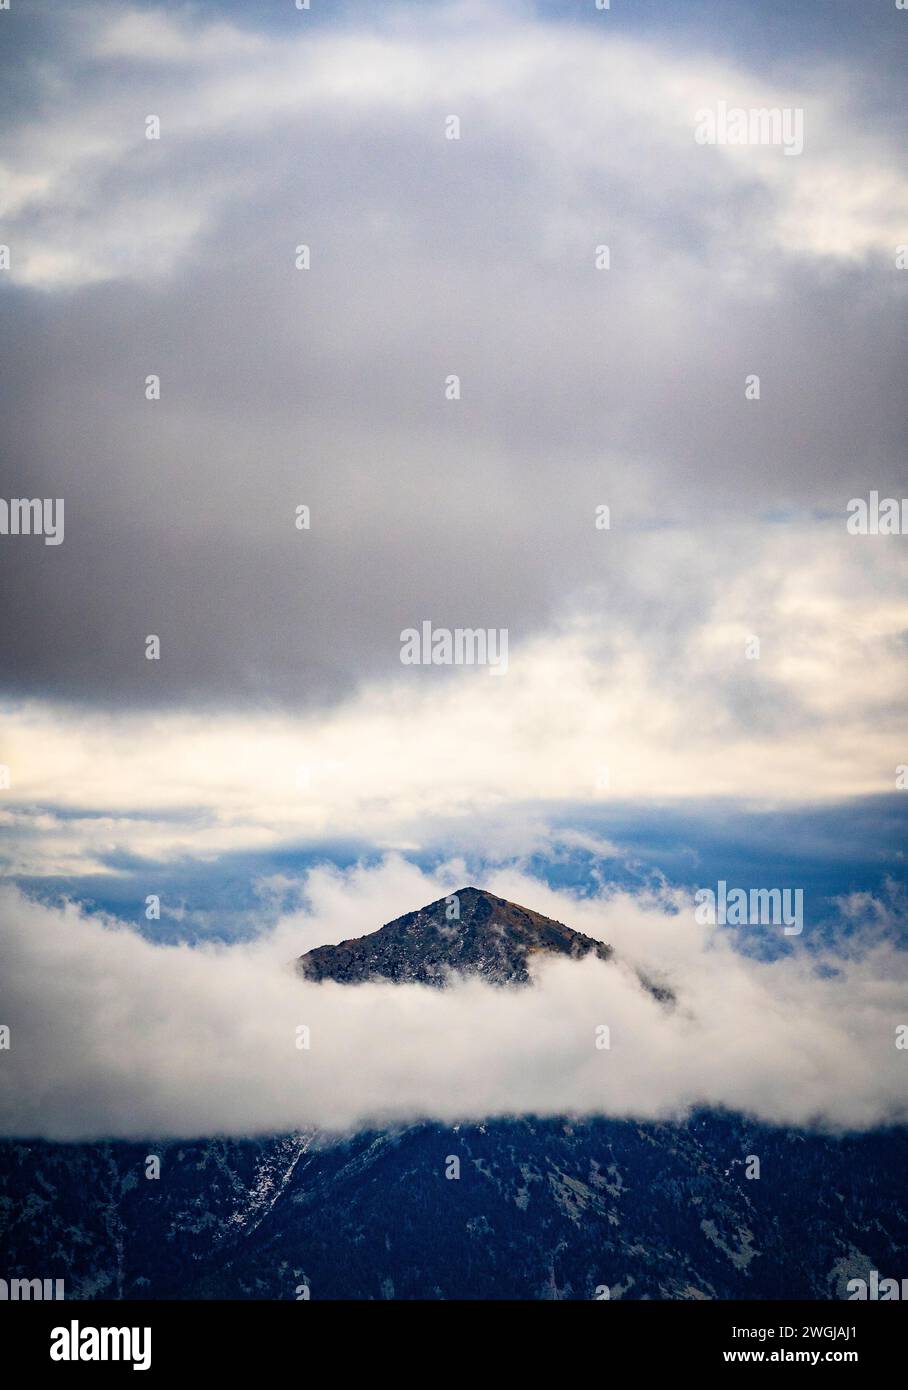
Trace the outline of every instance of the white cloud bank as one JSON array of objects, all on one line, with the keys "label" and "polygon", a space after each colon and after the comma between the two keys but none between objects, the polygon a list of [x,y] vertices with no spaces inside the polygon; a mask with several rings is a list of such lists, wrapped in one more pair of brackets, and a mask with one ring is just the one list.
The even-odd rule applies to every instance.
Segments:
[{"label": "white cloud bank", "polygon": [[[908,1118],[908,1053],[895,1049],[896,1027],[908,1021],[908,956],[880,942],[829,971],[800,958],[761,964],[735,953],[727,930],[698,927],[681,898],[647,901],[620,895],[581,903],[507,870],[488,885],[615,944],[626,964],[550,962],[532,989],[505,992],[466,980],[441,993],[418,986],[305,984],[286,971],[285,960],[314,944],[364,932],[452,887],[392,858],[378,869],[311,873],[306,890],[312,908],[306,919],[288,920],[252,947],[155,946],[124,926],[34,904],[10,888],[0,893],[0,1021],[11,1029],[11,1048],[0,1052],[0,1134],[66,1139],[265,1133],[314,1126],[333,1130],[426,1117],[447,1122],[521,1113],[677,1118],[696,1105],[725,1106],[771,1122],[861,1129]],[[678,1006],[667,1012],[639,987],[630,964],[656,971],[677,990]],[[610,1028],[611,1048],[596,1049],[596,1028]],[[310,1049],[295,1046],[300,1024],[311,1029]]]}]

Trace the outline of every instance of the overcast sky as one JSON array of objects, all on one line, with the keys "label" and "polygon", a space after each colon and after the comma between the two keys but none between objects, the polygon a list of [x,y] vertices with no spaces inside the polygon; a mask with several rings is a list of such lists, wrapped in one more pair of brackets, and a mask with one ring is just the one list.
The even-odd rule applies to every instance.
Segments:
[{"label": "overcast sky", "polygon": [[[867,32],[908,43],[906,16],[875,6],[826,4],[828,51],[784,26],[786,63],[731,53],[719,7],[711,28],[632,22],[621,6],[563,23],[525,5],[348,5],[330,23],[314,9],[256,25],[257,5],[129,6],[21,4],[4,16],[5,53],[29,79],[4,135],[7,348],[0,406],[8,432],[2,495],[65,496],[65,544],[5,546],[0,642],[10,691],[110,707],[311,705],[350,696],[365,678],[399,679],[399,631],[426,618],[445,626],[508,627],[514,648],[579,610],[654,661],[685,667],[679,644],[722,604],[728,586],[762,565],[752,621],[762,621],[791,562],[790,527],[806,559],[822,551],[834,592],[857,547],[841,544],[847,500],[904,481],[903,335],[908,276],[895,269],[896,246],[908,238],[908,189],[901,118],[870,98],[887,79]],[[702,147],[693,140],[695,112],[718,103],[804,108],[805,152],[792,159],[777,147]],[[904,547],[876,540],[874,585],[903,563]],[[162,637],[161,665],[144,660],[145,634]],[[761,376],[761,401],[745,401],[745,376]],[[145,377],[160,375],[161,401],[145,400]],[[444,399],[448,374],[462,378],[461,401]],[[594,529],[599,504],[611,506],[612,531]],[[311,507],[311,530],[294,528],[296,505]],[[311,270],[294,269],[299,243],[311,246]],[[611,270],[595,270],[595,247],[610,246]],[[461,140],[445,140],[445,118],[459,115]],[[145,139],[146,115],[160,117],[161,140]]]},{"label": "overcast sky", "polygon": [[[2,753],[13,770],[13,803],[98,812],[208,808],[216,824],[198,848],[238,848],[262,834],[385,832],[399,844],[426,814],[495,800],[599,796],[603,764],[617,796],[722,794],[809,800],[891,793],[904,760],[905,539],[845,533],[848,499],[905,490],[903,333],[908,277],[894,260],[908,226],[902,107],[884,100],[908,18],[886,5],[825,4],[768,8],[756,47],[751,6],[691,6],[669,23],[661,6],[551,7],[514,4],[325,7],[18,5],[4,17],[4,57],[19,95],[4,139],[6,274],[3,494],[65,497],[65,543],[4,537],[0,637],[7,708]],[[484,671],[400,666],[400,631],[421,624],[509,629],[510,674],[491,685]],[[803,108],[805,151],[696,144],[694,114],[719,102]],[[152,848],[146,825],[120,830],[131,851]],[[161,400],[145,400],[146,375],[161,376]],[[445,399],[447,374],[461,376],[462,399]],[[745,400],[745,377],[760,375],[761,400]],[[145,660],[147,635],[161,637],[161,661]],[[311,270],[294,268],[298,244],[311,246]],[[448,115],[460,116],[461,140],[444,139]],[[595,269],[595,247],[609,245],[611,269]],[[161,119],[161,140],[144,138],[149,113]],[[311,508],[310,530],[295,527],[299,504]],[[600,505],[611,508],[611,529],[595,529]]]}]

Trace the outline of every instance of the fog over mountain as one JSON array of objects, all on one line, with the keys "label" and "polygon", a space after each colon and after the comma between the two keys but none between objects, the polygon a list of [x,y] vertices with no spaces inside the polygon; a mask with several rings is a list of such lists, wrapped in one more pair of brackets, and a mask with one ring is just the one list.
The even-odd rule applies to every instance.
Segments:
[{"label": "fog over mountain", "polygon": [[[540,953],[531,988],[506,989],[468,973],[441,990],[420,984],[308,982],[289,969],[290,945],[343,934],[343,900],[360,921],[407,871],[393,866],[327,886],[328,914],[287,921],[258,943],[225,947],[153,946],[126,927],[28,902],[8,889],[2,893],[0,960],[13,1047],[4,1057],[0,1118],[2,1133],[58,1139],[264,1133],[310,1126],[336,1130],[428,1118],[450,1122],[524,1113],[674,1118],[696,1106],[731,1107],[765,1121],[848,1129],[905,1121],[904,1055],[894,1046],[906,995],[906,955],[883,942],[852,952],[851,959],[754,961],[736,952],[727,929],[697,926],[692,905],[672,896],[648,901],[622,894],[575,904],[568,895],[543,892],[543,903],[593,938],[615,945],[616,960]],[[639,980],[637,968],[675,992],[669,1009]],[[596,1046],[602,1024],[608,1029],[609,1047]],[[531,899],[534,884],[523,882],[520,896]]]}]

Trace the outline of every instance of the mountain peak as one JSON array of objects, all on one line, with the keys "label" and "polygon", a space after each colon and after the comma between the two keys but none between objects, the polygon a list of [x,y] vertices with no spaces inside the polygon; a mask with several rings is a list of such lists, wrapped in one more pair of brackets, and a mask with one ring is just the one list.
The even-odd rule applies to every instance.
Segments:
[{"label": "mountain peak", "polygon": [[478,975],[495,985],[530,983],[529,959],[539,953],[558,954],[578,959],[593,953],[602,961],[612,958],[612,948],[546,916],[470,885],[390,922],[367,936],[315,948],[299,958],[297,968],[308,980],[332,979],[349,984],[376,979],[444,986],[450,972]]}]

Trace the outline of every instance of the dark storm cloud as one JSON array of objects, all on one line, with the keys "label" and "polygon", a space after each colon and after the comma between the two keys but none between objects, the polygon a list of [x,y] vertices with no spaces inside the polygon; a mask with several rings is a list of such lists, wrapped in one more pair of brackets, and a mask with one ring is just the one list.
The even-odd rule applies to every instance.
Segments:
[{"label": "dark storm cloud", "polygon": [[[81,183],[59,179],[48,201],[26,193],[9,226],[14,259],[41,243],[52,270],[5,289],[8,329],[0,407],[8,427],[0,495],[66,497],[66,543],[54,549],[22,537],[0,551],[6,600],[0,619],[6,690],[92,700],[302,703],[340,697],[364,678],[399,674],[399,631],[426,618],[447,626],[509,627],[513,644],[581,605],[666,651],[709,611],[722,578],[723,526],[776,514],[840,513],[848,498],[871,487],[895,491],[904,475],[900,284],[884,232],[846,222],[855,249],[828,254],[784,231],[786,207],[801,228],[824,204],[797,211],[806,181],[824,174],[833,199],[848,192],[842,113],[818,113],[806,157],[742,177],[664,109],[645,119],[627,91],[571,94],[576,52],[571,26],[552,26],[550,48],[515,7],[486,75],[469,76],[483,49],[479,10],[455,40],[447,82],[429,94],[390,47],[361,54],[349,29],[349,55],[300,53],[299,98],[284,93],[287,48],[270,51],[271,30],[211,39],[213,57],[154,31],[164,56],[124,43],[102,52],[102,11],[86,9],[88,39],[74,53],[66,25],[39,21],[44,104],[20,110],[23,157],[53,167],[45,145],[73,140]],[[434,21],[403,10],[390,40],[433,63]],[[887,171],[892,131],[872,126],[852,133],[858,152],[878,133]],[[145,113],[160,110],[165,134],[159,145],[141,139]],[[714,56],[704,48],[676,58],[686,80]],[[607,545],[593,527],[594,506],[607,502],[614,516]],[[462,111],[464,139],[443,140],[447,111]],[[761,373],[761,403],[744,402],[746,373]],[[612,271],[593,270],[593,248],[610,243]],[[293,269],[294,246],[312,245],[312,270]],[[162,636],[163,661],[143,659],[148,633]],[[462,377],[462,401],[444,400],[447,374]],[[162,400],[144,400],[147,374],[161,375]],[[299,503],[311,507],[311,530],[293,527]],[[653,556],[664,584],[653,612]]]}]

